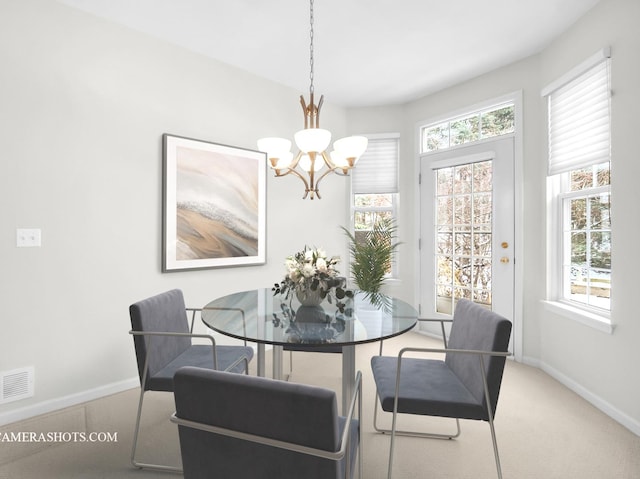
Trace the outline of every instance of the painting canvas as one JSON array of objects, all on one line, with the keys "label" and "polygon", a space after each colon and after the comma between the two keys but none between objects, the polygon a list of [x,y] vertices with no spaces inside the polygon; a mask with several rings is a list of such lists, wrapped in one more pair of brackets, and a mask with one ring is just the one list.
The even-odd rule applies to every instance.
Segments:
[{"label": "painting canvas", "polygon": [[163,138],[164,160],[164,180],[163,271],[170,271],[261,264],[265,263],[266,167],[266,155],[262,152],[165,134]]}]

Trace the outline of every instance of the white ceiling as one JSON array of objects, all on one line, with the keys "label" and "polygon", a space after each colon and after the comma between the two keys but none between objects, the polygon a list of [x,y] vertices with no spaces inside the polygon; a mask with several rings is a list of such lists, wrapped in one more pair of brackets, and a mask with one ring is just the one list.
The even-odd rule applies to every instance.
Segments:
[{"label": "white ceiling", "polygon": [[[596,4],[600,0],[315,0],[314,48],[315,68],[314,83],[316,94],[324,94],[327,102],[345,106],[367,106],[404,103],[537,53]],[[309,91],[309,2],[304,0],[57,0],[64,4],[84,10],[294,88],[305,94]]]}]

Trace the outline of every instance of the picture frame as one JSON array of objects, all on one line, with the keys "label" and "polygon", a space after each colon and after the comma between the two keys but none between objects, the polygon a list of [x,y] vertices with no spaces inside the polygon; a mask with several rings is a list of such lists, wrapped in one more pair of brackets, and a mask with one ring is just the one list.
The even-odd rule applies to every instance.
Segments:
[{"label": "picture frame", "polygon": [[162,271],[167,272],[264,264],[266,260],[266,178],[267,159],[264,152],[178,136],[165,133],[163,137],[163,224]]}]

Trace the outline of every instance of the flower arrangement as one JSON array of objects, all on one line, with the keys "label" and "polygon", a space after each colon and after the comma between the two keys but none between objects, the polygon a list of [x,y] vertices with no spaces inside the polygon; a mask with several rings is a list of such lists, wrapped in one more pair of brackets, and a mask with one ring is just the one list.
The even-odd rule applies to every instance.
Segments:
[{"label": "flower arrangement", "polygon": [[286,258],[285,264],[287,273],[284,279],[280,283],[276,283],[273,288],[274,294],[281,294],[287,300],[294,292],[302,304],[316,298],[318,304],[326,298],[331,303],[333,299],[340,300],[347,296],[352,297],[353,293],[342,288],[346,279],[340,276],[336,266],[340,261],[339,256],[328,257],[323,249],[305,247],[304,249]]}]

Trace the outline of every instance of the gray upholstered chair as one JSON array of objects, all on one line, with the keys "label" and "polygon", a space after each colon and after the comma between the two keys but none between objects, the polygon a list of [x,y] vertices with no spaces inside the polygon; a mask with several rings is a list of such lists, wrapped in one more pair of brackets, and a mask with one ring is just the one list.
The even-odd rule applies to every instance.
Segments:
[{"label": "gray upholstered chair", "polygon": [[[511,331],[511,322],[486,308],[466,300],[459,300],[454,313],[448,345],[445,349],[429,348],[405,348],[400,351],[398,357],[372,356],[371,363],[379,401],[383,410],[393,413],[391,430],[381,429],[377,424],[377,402],[374,414],[374,427],[380,432],[391,432],[391,440],[388,477],[391,478],[394,451],[395,435],[402,435],[452,439],[460,434],[459,418],[488,421],[490,427],[498,476],[502,476],[493,421],[496,409],[503,373]],[[397,431],[396,426],[398,413],[456,418],[456,434],[434,434],[415,431]],[[409,353],[426,353],[445,353],[445,360],[410,357],[404,357]]]},{"label": "gray upholstered chair", "polygon": [[[182,468],[155,464],[141,463],[135,459],[140,427],[144,395],[147,390],[173,392],[173,376],[180,367],[188,365],[240,373],[248,373],[248,364],[253,356],[253,349],[245,346],[217,346],[213,337],[205,334],[193,334],[193,323],[197,309],[186,309],[182,292],[178,288],[132,304],[129,308],[132,328],[130,332],[133,336],[141,388],[131,456],[132,464],[136,467],[180,472]],[[192,344],[192,338],[203,338],[210,344]],[[187,311],[191,312],[191,326],[187,317]]]},{"label": "gray upholstered chair", "polygon": [[[171,420],[179,425],[180,444],[185,479],[219,478],[339,479],[352,477],[357,456],[361,475],[362,458],[358,447],[360,442],[361,374],[357,373],[356,388],[346,417],[338,417],[336,395],[332,390],[260,377],[239,375],[188,367],[179,370],[174,377],[176,410]],[[353,416],[357,407],[357,419]]]}]

